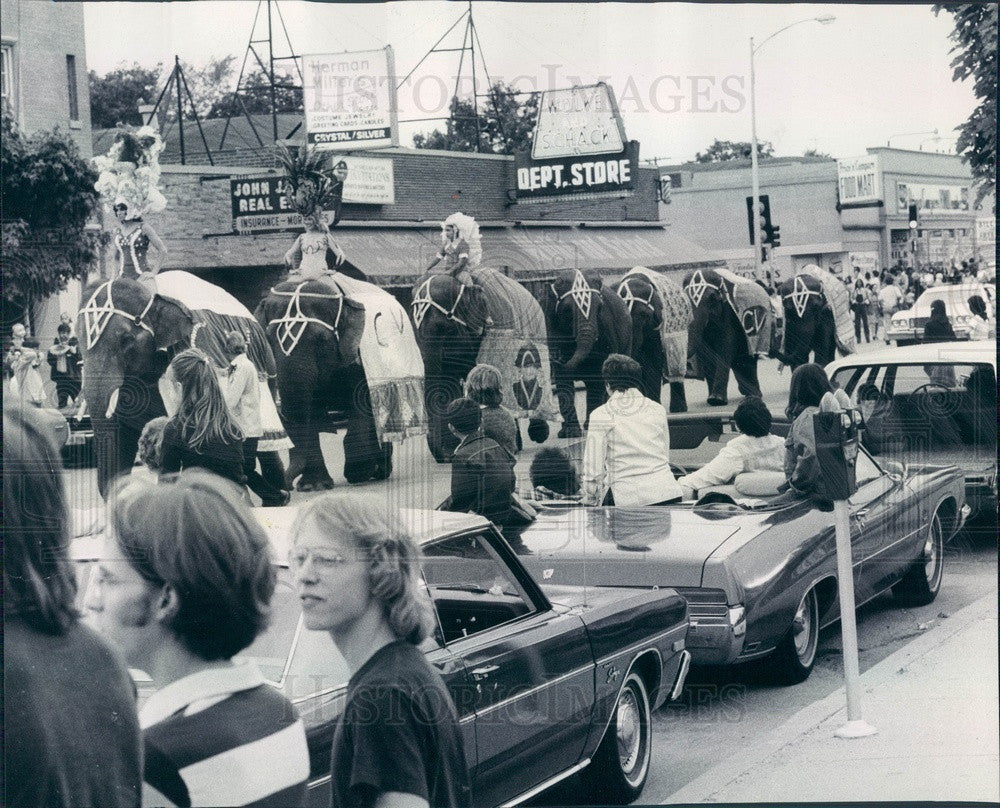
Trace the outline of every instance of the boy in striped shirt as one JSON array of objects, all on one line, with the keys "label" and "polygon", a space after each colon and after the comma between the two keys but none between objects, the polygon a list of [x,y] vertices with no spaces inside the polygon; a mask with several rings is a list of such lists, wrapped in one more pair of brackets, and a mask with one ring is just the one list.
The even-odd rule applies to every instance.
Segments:
[{"label": "boy in striped shirt", "polygon": [[302,806],[310,764],[303,724],[290,701],[267,683],[254,665],[233,662],[232,657],[249,646],[266,625],[276,579],[266,535],[232,484],[203,470],[187,470],[168,483],[126,482],[112,494],[102,560],[92,576],[85,603],[92,624],[121,648],[129,666],[147,672],[158,689],[139,710],[145,753],[143,806]]}]

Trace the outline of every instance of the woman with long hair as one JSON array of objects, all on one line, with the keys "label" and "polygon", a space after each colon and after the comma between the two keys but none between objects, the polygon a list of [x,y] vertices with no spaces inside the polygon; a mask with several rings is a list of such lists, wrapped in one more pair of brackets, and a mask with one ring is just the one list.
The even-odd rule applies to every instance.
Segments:
[{"label": "woman with long hair", "polygon": [[132,682],[122,662],[90,628],[82,624],[75,604],[77,585],[74,565],[69,556],[68,510],[58,450],[32,410],[6,406],[3,415],[4,573],[4,661],[5,783],[7,804],[21,806],[137,806],[140,799],[142,775],[139,728]]},{"label": "woman with long hair", "polygon": [[788,406],[785,411],[792,424],[785,442],[785,452],[784,471],[791,490],[798,496],[814,495],[821,491],[820,473],[816,453],[813,417],[819,411],[821,399],[826,392],[833,392],[833,388],[823,368],[819,364],[812,363],[799,366],[791,376]]},{"label": "woman with long hair", "polygon": [[180,385],[181,392],[177,412],[164,426],[162,444],[162,473],[174,473],[190,467],[201,467],[242,485],[246,482],[242,447],[243,434],[227,407],[214,367],[208,356],[196,349],[188,349],[178,354],[171,363],[167,373]]},{"label": "woman with long hair", "polygon": [[929,342],[948,341],[954,341],[956,336],[948,316],[944,300],[936,299],[931,302],[930,309],[930,316],[924,328],[924,340]]}]

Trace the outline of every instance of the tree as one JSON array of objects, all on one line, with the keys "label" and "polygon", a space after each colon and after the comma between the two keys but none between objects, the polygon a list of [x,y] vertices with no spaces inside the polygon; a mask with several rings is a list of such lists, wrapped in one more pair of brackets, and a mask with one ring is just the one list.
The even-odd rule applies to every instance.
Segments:
[{"label": "tree", "polygon": [[521,102],[515,88],[498,81],[489,90],[488,97],[480,106],[477,131],[476,112],[472,101],[452,97],[445,132],[436,129],[429,133],[417,133],[412,137],[416,148],[465,151],[477,151],[490,153],[509,154],[529,149],[538,114],[538,94],[530,94]]},{"label": "tree", "polygon": [[808,157],[816,157],[828,159],[834,159],[830,154],[820,151],[815,148],[809,148],[804,151],[803,156]]},{"label": "tree", "polygon": [[964,81],[972,76],[974,93],[980,102],[967,121],[958,127],[957,151],[969,165],[978,188],[976,201],[977,205],[996,185],[998,4],[994,3],[971,3],[967,4],[936,4],[933,9],[936,16],[943,10],[953,14],[956,26],[950,36],[955,45],[950,51],[955,55],[951,63],[954,81]]},{"label": "tree", "polygon": [[163,75],[163,65],[159,64],[154,68],[146,68],[134,62],[131,67],[121,66],[103,76],[99,76],[92,69],[89,73],[89,86],[91,106],[91,120],[94,128],[112,128],[121,123],[136,125],[141,124],[138,108],[140,98],[151,103],[156,100]]},{"label": "tree", "polygon": [[[206,117],[211,118],[243,114],[244,106],[249,114],[270,114],[271,110],[270,84],[264,71],[258,70],[244,76],[241,83],[240,94],[241,100],[237,99],[235,91],[229,93],[214,103],[208,110]],[[303,94],[301,87],[295,87],[290,76],[279,74],[276,70],[275,81],[275,104],[277,113],[304,113]]]},{"label": "tree", "polygon": [[[721,162],[745,159],[751,157],[752,142],[726,141],[716,139],[713,143],[704,153],[700,152],[696,154],[695,161],[702,163]],[[758,142],[758,158],[764,158],[773,157],[773,146],[769,141]]]},{"label": "tree", "polygon": [[97,256],[100,236],[85,229],[97,207],[98,195],[94,187],[98,176],[72,139],[57,130],[24,137],[9,110],[5,105],[2,115],[2,139],[1,150],[4,274],[4,300],[17,307],[30,309],[32,304],[63,289],[70,278],[83,278]]}]

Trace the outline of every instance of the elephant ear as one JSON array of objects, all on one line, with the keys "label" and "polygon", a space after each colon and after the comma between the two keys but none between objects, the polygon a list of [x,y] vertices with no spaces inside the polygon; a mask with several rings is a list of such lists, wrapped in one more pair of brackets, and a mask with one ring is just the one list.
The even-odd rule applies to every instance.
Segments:
[{"label": "elephant ear", "polygon": [[155,344],[157,349],[167,349],[180,343],[189,343],[194,323],[193,313],[182,303],[172,298],[157,293],[154,298],[148,317],[151,322],[154,333]]}]

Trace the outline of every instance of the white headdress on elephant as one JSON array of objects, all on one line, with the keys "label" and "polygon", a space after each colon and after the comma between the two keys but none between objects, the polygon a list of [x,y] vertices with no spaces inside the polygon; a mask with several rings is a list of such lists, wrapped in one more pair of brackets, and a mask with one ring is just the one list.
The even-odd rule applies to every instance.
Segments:
[{"label": "white headdress on elephant", "polygon": [[446,218],[442,224],[442,244],[447,244],[449,240],[446,231],[448,225],[454,226],[457,232],[457,238],[465,240],[469,248],[468,269],[476,269],[482,261],[482,252],[481,239],[478,224],[474,218],[465,214],[458,212]]},{"label": "white headdress on elephant", "polygon": [[95,188],[109,208],[117,204],[127,204],[129,219],[140,218],[146,214],[160,212],[166,208],[167,200],[159,188],[160,172],[159,155],[165,146],[158,133],[150,126],[143,126],[133,131],[127,127],[121,128],[107,154],[93,158],[99,175]]}]

